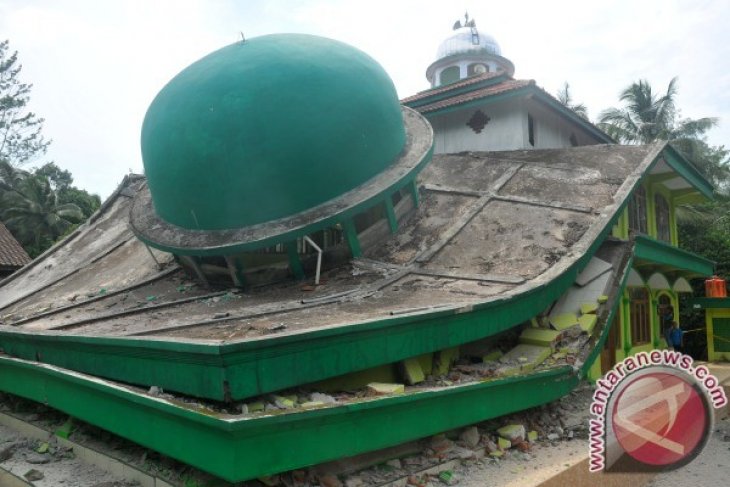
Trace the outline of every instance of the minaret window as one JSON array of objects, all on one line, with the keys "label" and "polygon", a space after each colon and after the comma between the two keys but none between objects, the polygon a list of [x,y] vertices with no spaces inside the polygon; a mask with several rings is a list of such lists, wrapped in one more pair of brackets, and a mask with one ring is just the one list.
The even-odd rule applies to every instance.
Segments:
[{"label": "minaret window", "polygon": [[481,74],[489,72],[489,66],[485,64],[481,63],[473,63],[468,65],[467,72],[467,76],[472,76]]},{"label": "minaret window", "polygon": [[443,70],[440,75],[440,85],[444,85],[452,83],[458,81],[460,78],[460,70],[458,66],[452,66]]}]

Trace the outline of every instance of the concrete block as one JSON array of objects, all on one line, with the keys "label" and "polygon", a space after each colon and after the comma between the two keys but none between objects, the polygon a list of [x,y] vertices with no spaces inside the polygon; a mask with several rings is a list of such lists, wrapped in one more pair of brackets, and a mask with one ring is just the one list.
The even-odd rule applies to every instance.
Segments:
[{"label": "concrete block", "polygon": [[264,402],[260,401],[255,401],[257,402],[248,403],[246,404],[249,413],[260,412],[264,411],[265,407],[265,406]]},{"label": "concrete block", "polygon": [[283,409],[290,409],[295,408],[296,402],[289,398],[280,396],[274,396],[274,402],[277,407]]},{"label": "concrete block", "polygon": [[460,434],[459,438],[467,447],[471,448],[475,448],[478,444],[481,438],[481,436],[476,426],[474,426],[467,428]]},{"label": "concrete block", "polygon": [[301,408],[306,409],[311,409],[321,407],[325,405],[325,403],[321,401],[310,401],[300,404]]},{"label": "concrete block", "polygon": [[459,357],[459,347],[447,348],[436,353],[434,358],[432,371],[433,375],[438,376],[446,375],[449,371],[451,366]]},{"label": "concrete block", "polygon": [[[516,373],[526,373],[531,371],[538,365],[545,361],[552,354],[552,348],[527,344],[519,344],[508,352],[499,360],[505,364],[505,367],[500,367],[497,371],[499,375],[513,375]],[[517,371],[513,371],[513,367],[518,367]]]},{"label": "concrete block", "polygon": [[581,305],[580,310],[583,315],[590,314],[595,314],[597,311],[598,307],[598,303],[584,303],[582,304]]},{"label": "concrete block", "polygon": [[504,438],[508,440],[512,443],[518,443],[524,441],[527,435],[524,425],[518,424],[510,424],[498,429],[497,432],[501,438]]},{"label": "concrete block", "polygon": [[503,366],[497,369],[497,375],[505,377],[509,377],[511,376],[518,375],[524,371],[521,365],[514,365],[512,366]]},{"label": "concrete block", "polygon": [[74,427],[73,418],[69,417],[65,423],[63,424],[54,432],[56,436],[66,439],[68,439]]},{"label": "concrete block", "polygon": [[578,320],[581,329],[590,335],[597,322],[597,316],[594,314],[583,314]]},{"label": "concrete block", "polygon": [[556,330],[541,328],[526,328],[521,334],[519,338],[520,343],[536,345],[549,347],[553,347],[560,340],[561,332]]},{"label": "concrete block", "polygon": [[383,395],[405,393],[405,388],[403,384],[387,383],[370,383],[367,387],[369,393],[376,395]]},{"label": "concrete block", "polygon": [[512,444],[509,440],[500,436],[497,440],[498,447],[502,450],[506,450],[510,448],[511,448]]},{"label": "concrete block", "polygon": [[489,362],[491,362],[499,360],[503,355],[502,351],[498,349],[495,349],[488,353],[482,357],[484,363]]},{"label": "concrete block", "polygon": [[434,357],[434,353],[429,353],[418,356],[417,359],[425,375],[431,372],[433,368]]},{"label": "concrete block", "polygon": [[573,313],[563,313],[550,318],[550,323],[552,327],[556,330],[561,331],[571,327],[578,324],[578,320],[577,316]]},{"label": "concrete block", "polygon": [[413,385],[425,381],[425,375],[418,357],[407,359],[401,362],[401,368],[404,380],[406,384]]},{"label": "concrete block", "polygon": [[[368,384],[373,382],[384,383],[394,383],[400,381],[397,363],[392,363],[380,366],[349,373],[314,383],[308,386],[311,390],[315,390],[321,392],[334,392],[346,390],[353,390],[365,388]],[[321,400],[319,399],[310,399],[313,400]]]}]

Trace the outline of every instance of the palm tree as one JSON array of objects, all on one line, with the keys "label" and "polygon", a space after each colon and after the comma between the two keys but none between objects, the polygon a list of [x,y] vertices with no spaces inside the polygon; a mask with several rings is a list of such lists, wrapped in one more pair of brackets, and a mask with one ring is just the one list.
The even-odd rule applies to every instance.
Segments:
[{"label": "palm tree", "polygon": [[717,125],[717,118],[711,117],[696,119],[678,119],[678,112],[675,105],[675,98],[677,91],[677,79],[675,76],[670,82],[665,94],[660,96],[654,93],[648,81],[642,80],[633,83],[620,94],[620,101],[624,102],[624,108],[610,108],[601,112],[598,126],[618,142],[632,144],[646,144],[658,140],[668,140],[675,141],[675,146],[686,153],[693,152],[695,143],[711,128]]},{"label": "palm tree", "polygon": [[574,112],[583,119],[588,120],[587,108],[583,103],[578,104],[574,104],[569,90],[569,86],[568,82],[565,82],[563,88],[559,90],[556,95],[558,102],[567,108]]},{"label": "palm tree", "polygon": [[1,188],[0,215],[6,225],[31,254],[38,253],[51,244],[74,224],[80,222],[84,217],[82,212],[77,205],[70,203],[59,203],[58,195],[51,186],[47,178],[26,173],[15,179],[13,188],[4,181]]}]

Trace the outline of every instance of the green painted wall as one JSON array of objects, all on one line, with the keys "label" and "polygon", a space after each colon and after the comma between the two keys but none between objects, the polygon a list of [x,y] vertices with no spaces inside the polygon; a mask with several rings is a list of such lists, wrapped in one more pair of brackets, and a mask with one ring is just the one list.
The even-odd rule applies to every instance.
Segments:
[{"label": "green painted wall", "polygon": [[[708,349],[708,361],[730,361],[730,343],[726,340],[730,340],[730,336],[726,332],[726,320],[730,319],[730,308],[715,308],[717,309],[708,308],[706,311],[706,322]],[[717,325],[722,325],[722,330],[715,330]]]},{"label": "green painted wall", "polygon": [[400,106],[394,85],[382,67],[365,53],[343,43],[315,36],[292,34],[280,34],[259,37],[227,46],[206,56],[183,70],[162,89],[149,107],[142,129],[142,152],[146,174],[156,211],[164,220],[187,229],[216,230],[238,228],[289,216],[327,201],[365,182],[393,163],[404,147],[405,133]]}]

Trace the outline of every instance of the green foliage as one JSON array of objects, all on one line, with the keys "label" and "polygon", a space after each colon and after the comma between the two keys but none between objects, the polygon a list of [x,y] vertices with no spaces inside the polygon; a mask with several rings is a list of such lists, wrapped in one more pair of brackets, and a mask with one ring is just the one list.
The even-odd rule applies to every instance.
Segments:
[{"label": "green foliage", "polygon": [[72,174],[69,171],[60,169],[54,162],[49,162],[34,170],[34,174],[47,178],[54,189],[60,191],[69,188],[73,182]]},{"label": "green foliage", "polygon": [[692,210],[692,217],[683,218],[679,227],[679,237],[682,247],[717,262],[717,273],[723,276],[730,277],[730,197],[719,195],[716,200],[702,205],[693,205]]},{"label": "green foliage", "polygon": [[670,81],[665,94],[659,95],[654,93],[648,81],[640,80],[631,84],[620,94],[620,101],[624,103],[623,108],[610,108],[602,112],[599,117],[599,127],[616,140],[622,143],[634,144],[644,144],[659,140],[676,140],[688,144],[698,140],[711,128],[717,125],[718,119],[711,117],[696,119],[681,119],[680,114],[675,105],[675,99],[677,91],[677,77]]},{"label": "green foliage", "polygon": [[24,247],[32,257],[38,254],[48,247],[72,225],[81,221],[84,216],[80,208],[72,203],[63,203],[59,201],[58,193],[53,189],[47,177],[28,173],[11,189],[3,192],[2,196],[0,216],[5,224]]},{"label": "green foliage", "polygon": [[51,161],[31,171],[18,167],[33,158],[45,153],[50,142],[44,140],[41,134],[43,119],[26,110],[32,85],[21,83],[18,78],[22,67],[18,63],[17,52],[9,53],[8,41],[0,42],[0,218],[32,257],[37,256],[59,239],[72,231],[82,221],[90,216],[100,205],[100,198],[73,186],[73,176]]},{"label": "green foliage", "polygon": [[99,208],[101,202],[99,196],[72,186],[73,178],[68,171],[59,169],[55,164],[50,163],[32,171],[27,171],[15,168],[6,162],[0,162],[0,218],[32,257],[41,253],[59,239],[67,235]]},{"label": "green foliage", "polygon": [[26,110],[32,85],[20,82],[19,77],[22,66],[18,63],[17,52],[10,53],[8,40],[0,42],[0,161],[5,161],[14,166],[20,165],[37,156],[45,153],[50,142],[45,140],[41,134],[43,119]]}]

